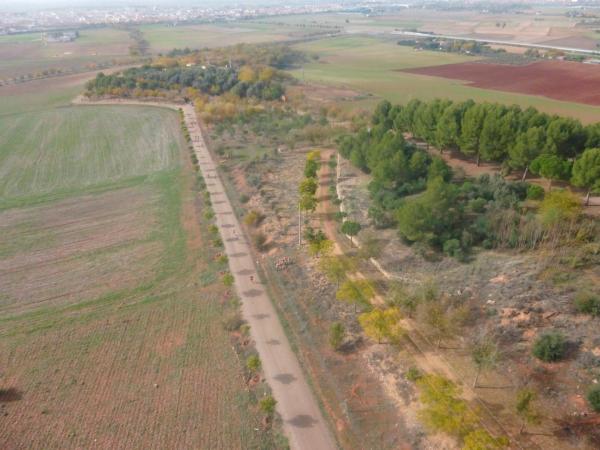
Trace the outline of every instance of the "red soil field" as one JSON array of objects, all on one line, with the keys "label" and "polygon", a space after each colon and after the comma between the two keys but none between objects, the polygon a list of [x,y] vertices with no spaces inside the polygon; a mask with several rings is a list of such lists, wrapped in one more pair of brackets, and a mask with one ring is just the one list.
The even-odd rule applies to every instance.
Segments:
[{"label": "red soil field", "polygon": [[420,68],[404,70],[405,72],[467,81],[472,86],[496,90],[543,96],[559,100],[600,106],[600,65],[558,61],[543,61],[524,65],[495,64],[483,62],[463,63]]}]

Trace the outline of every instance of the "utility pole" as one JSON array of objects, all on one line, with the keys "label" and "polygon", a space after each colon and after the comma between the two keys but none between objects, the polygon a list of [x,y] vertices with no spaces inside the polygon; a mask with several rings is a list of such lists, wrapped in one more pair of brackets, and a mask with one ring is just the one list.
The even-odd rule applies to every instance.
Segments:
[{"label": "utility pole", "polygon": [[299,201],[298,208],[298,246],[301,247],[301,210],[300,203]]}]

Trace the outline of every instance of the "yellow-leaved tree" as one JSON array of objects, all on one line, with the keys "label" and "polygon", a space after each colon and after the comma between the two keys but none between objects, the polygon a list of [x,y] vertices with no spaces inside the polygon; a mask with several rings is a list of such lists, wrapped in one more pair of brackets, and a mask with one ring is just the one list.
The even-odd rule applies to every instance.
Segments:
[{"label": "yellow-leaved tree", "polygon": [[361,314],[358,319],[361,326],[366,334],[380,343],[384,340],[391,342],[397,342],[404,333],[404,331],[400,324],[401,314],[398,308],[393,307],[385,309],[373,309],[372,311]]},{"label": "yellow-leaved tree", "polygon": [[257,76],[255,69],[250,66],[246,65],[241,67],[239,71],[238,76],[239,81],[249,83],[251,83],[255,81]]}]

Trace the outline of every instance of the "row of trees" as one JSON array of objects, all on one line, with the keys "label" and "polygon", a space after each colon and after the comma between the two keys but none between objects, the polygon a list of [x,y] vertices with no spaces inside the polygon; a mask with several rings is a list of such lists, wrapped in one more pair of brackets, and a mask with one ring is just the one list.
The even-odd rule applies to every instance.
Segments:
[{"label": "row of trees", "polygon": [[[415,99],[402,106],[392,106],[388,101],[380,104],[373,118],[373,124],[382,126],[387,130],[408,132],[441,150],[455,150],[475,158],[478,165],[481,160],[503,162],[505,170],[522,170],[524,180],[529,169],[550,180],[570,180],[577,186],[599,191],[598,173],[600,169],[600,150],[586,150],[600,147],[600,122],[585,127],[576,119],[548,115],[530,107],[524,110],[515,105],[509,107],[495,103],[476,103],[471,100],[460,102],[438,99],[428,102]],[[583,153],[586,157],[576,166],[572,165]]]}]

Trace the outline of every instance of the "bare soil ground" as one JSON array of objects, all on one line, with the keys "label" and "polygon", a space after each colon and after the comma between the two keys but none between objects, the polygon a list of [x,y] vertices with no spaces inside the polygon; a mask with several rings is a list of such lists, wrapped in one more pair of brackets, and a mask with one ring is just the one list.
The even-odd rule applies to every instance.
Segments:
[{"label": "bare soil ground", "polygon": [[600,105],[600,70],[592,65],[571,62],[557,61],[541,61],[522,66],[485,63],[463,63],[403,70],[410,73],[454,79],[463,80],[476,87],[534,95],[544,96],[555,99],[594,105]]}]

